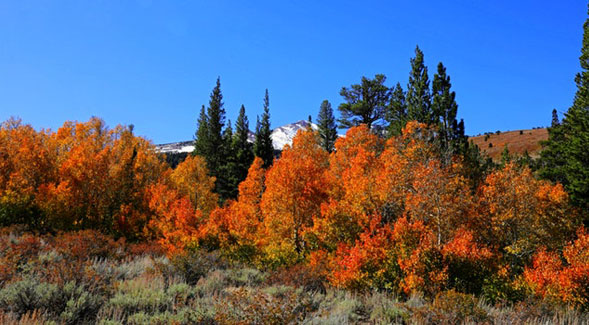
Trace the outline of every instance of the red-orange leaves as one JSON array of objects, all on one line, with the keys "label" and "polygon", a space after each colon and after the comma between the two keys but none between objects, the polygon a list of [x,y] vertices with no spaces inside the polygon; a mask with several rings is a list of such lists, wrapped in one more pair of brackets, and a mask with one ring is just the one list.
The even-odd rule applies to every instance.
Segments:
[{"label": "red-orange leaves", "polygon": [[189,199],[181,196],[175,191],[162,184],[158,184],[151,187],[149,191],[150,197],[149,206],[155,215],[150,224],[156,233],[158,241],[169,253],[173,253],[195,243],[198,239],[198,227],[201,220],[201,212],[194,209]]},{"label": "red-orange leaves", "polygon": [[326,173],[329,184],[329,202],[321,206],[321,215],[315,215],[313,233],[323,246],[333,249],[341,242],[352,245],[364,229],[369,226],[370,215],[378,214],[383,202],[377,192],[379,184],[376,180],[381,165],[378,158],[383,146],[383,140],[372,133],[364,124],[350,129],[344,137],[338,139],[335,145],[336,151],[331,154],[328,173]]},{"label": "red-orange leaves", "polygon": [[531,286],[535,293],[545,298],[556,299],[569,304],[580,307],[584,309],[589,309],[589,233],[584,228],[580,228],[577,232],[577,239],[565,248],[563,253],[565,264],[558,253],[548,251],[544,248],[540,249],[534,256],[533,263],[531,268],[526,268],[524,272],[524,277],[527,283]]},{"label": "red-orange leaves", "polygon": [[443,247],[442,252],[445,256],[451,256],[462,259],[469,259],[475,261],[486,261],[491,259],[494,255],[490,249],[475,242],[472,231],[461,228],[455,233],[454,238]]},{"label": "red-orange leaves", "polygon": [[461,291],[476,294],[480,292],[484,283],[484,279],[490,276],[492,272],[496,272],[498,267],[498,263],[497,257],[491,249],[476,241],[472,231],[461,228],[455,232],[454,236],[442,249],[443,260],[448,269],[449,286]]},{"label": "red-orange leaves", "polygon": [[440,291],[445,285],[448,277],[447,268],[443,263],[442,255],[435,245],[435,237],[429,228],[421,221],[410,222],[407,218],[404,217],[399,219],[395,222],[393,230],[394,256],[396,256],[398,264],[403,275],[400,285],[400,289],[406,294],[414,292],[421,292],[431,296]]},{"label": "red-orange leaves", "polygon": [[195,245],[201,236],[200,229],[209,213],[216,205],[217,196],[212,193],[214,185],[214,178],[209,176],[203,159],[195,155],[195,157],[189,157],[174,170],[170,177],[170,185],[160,184],[151,187],[149,191],[149,207],[155,215],[151,223],[151,228],[155,231],[160,243],[170,252],[183,249],[187,246]]},{"label": "red-orange leaves", "polygon": [[382,287],[390,277],[387,277],[394,268],[391,264],[396,261],[390,259],[390,253],[392,241],[392,233],[390,227],[380,225],[381,217],[372,217],[369,227],[360,236],[355,245],[351,247],[343,243],[339,245],[331,262],[333,271],[329,278],[332,284],[336,286],[358,290],[362,290],[374,287]]},{"label": "red-orange leaves", "polygon": [[305,243],[303,239],[303,228],[312,226],[312,216],[319,214],[321,203],[326,201],[329,188],[326,183],[324,175],[328,166],[327,153],[319,146],[316,133],[309,131],[298,133],[293,142],[293,147],[286,146],[280,159],[276,160],[274,164],[268,172],[266,179],[266,190],[262,197],[261,206],[267,238],[268,251],[271,259],[282,258],[277,255],[289,255],[302,253],[305,248]]},{"label": "red-orange leaves", "polygon": [[118,126],[111,130],[106,127],[103,121],[96,117],[85,123],[66,122],[56,133],[51,134],[49,143],[45,145],[46,150],[52,150],[55,167],[53,176],[37,186],[35,203],[43,215],[49,227],[63,230],[92,228],[108,233],[125,236],[130,239],[141,239],[143,230],[149,219],[147,203],[144,197],[147,188],[157,182],[165,169],[165,165],[158,157],[152,144],[144,139],[134,136],[131,127]]},{"label": "red-orange leaves", "polygon": [[55,152],[52,148],[52,144],[49,133],[44,131],[37,132],[29,125],[23,125],[20,120],[10,119],[0,125],[0,225],[14,223],[34,224],[38,226],[45,226],[43,220],[34,215],[34,201],[39,186],[54,179],[57,171],[55,160]]}]

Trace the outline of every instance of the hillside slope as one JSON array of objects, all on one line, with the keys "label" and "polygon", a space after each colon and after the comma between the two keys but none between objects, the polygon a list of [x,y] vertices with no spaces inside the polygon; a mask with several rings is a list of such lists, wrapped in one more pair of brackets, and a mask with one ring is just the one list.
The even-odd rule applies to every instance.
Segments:
[{"label": "hillside slope", "polygon": [[548,139],[548,133],[547,128],[540,128],[536,129],[519,130],[496,133],[471,137],[468,139],[478,145],[481,150],[489,155],[494,160],[499,160],[506,144],[511,155],[522,155],[527,150],[530,156],[534,158],[539,157],[540,150],[542,149],[540,142]]}]

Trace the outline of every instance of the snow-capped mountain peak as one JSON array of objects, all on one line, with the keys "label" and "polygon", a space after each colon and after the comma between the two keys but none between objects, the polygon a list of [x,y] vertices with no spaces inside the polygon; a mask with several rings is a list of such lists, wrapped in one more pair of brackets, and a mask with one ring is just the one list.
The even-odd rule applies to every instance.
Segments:
[{"label": "snow-capped mountain peak", "polygon": [[300,130],[307,130],[310,124],[313,130],[317,130],[318,126],[315,124],[305,120],[301,120],[294,123],[287,124],[283,126],[274,129],[271,135],[273,146],[275,150],[282,150],[285,145],[287,144],[291,145],[296,134]]},{"label": "snow-capped mountain peak", "polygon": [[[317,130],[318,126],[315,124],[305,120],[301,120],[296,122],[284,125],[273,129],[271,134],[274,150],[282,150],[285,145],[287,144],[291,145],[294,138],[299,130],[307,130],[310,125],[313,130]],[[192,152],[194,149],[193,141],[182,141],[178,142],[156,145],[157,150],[162,153],[173,153]],[[252,142],[255,140],[254,134],[250,130],[249,141]]]}]

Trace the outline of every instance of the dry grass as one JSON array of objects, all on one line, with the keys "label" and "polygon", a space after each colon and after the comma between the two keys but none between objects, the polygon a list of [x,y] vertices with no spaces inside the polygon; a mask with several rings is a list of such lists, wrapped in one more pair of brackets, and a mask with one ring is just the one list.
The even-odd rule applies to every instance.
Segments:
[{"label": "dry grass", "polygon": [[[489,155],[493,160],[497,161],[501,159],[501,155],[506,144],[511,155],[523,155],[526,150],[532,158],[538,158],[541,148],[540,142],[548,139],[548,132],[546,128],[538,128],[540,129],[522,130],[510,131],[477,136],[468,139],[478,145],[481,150]],[[493,147],[489,147],[491,143]]]}]

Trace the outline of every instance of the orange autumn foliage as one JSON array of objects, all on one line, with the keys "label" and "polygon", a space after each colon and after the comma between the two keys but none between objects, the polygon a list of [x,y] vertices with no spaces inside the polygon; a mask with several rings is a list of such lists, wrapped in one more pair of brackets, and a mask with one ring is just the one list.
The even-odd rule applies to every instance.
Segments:
[{"label": "orange autumn foliage", "polygon": [[397,220],[394,225],[393,231],[394,255],[396,256],[397,262],[402,272],[402,279],[400,283],[400,290],[406,294],[414,292],[421,292],[431,296],[440,291],[446,283],[448,277],[447,270],[447,266],[443,264],[442,254],[435,244],[436,239],[430,228],[421,221],[410,221],[405,217]]},{"label": "orange autumn foliage", "polygon": [[46,223],[33,215],[34,201],[39,187],[55,178],[57,171],[55,161],[56,155],[49,131],[44,130],[37,132],[29,125],[23,125],[21,121],[16,119],[10,119],[0,125],[0,224],[6,225],[12,222],[28,224],[35,224],[40,227],[44,227]]},{"label": "orange autumn foliage", "polygon": [[480,189],[479,216],[479,231],[489,243],[512,255],[527,258],[542,244],[552,249],[557,248],[570,238],[579,222],[579,218],[569,204],[568,196],[561,184],[552,185],[548,181],[538,180],[534,178],[529,168],[525,167],[521,168],[513,163],[508,163],[505,167],[490,174]]},{"label": "orange autumn foliage", "polygon": [[168,253],[173,254],[187,247],[196,243],[198,239],[198,227],[202,219],[202,211],[196,210],[188,198],[180,195],[177,191],[173,190],[162,184],[158,184],[151,187],[149,191],[150,198],[149,207],[155,215],[150,222],[150,226],[153,230],[158,241],[166,250]]},{"label": "orange autumn foliage", "polygon": [[474,202],[466,179],[447,168],[443,168],[438,161],[432,161],[426,164],[417,164],[413,169],[413,176],[412,189],[406,196],[406,206],[405,213],[414,220],[422,220],[431,227],[434,233],[438,247],[447,241],[459,227],[470,223],[470,217],[474,208]]},{"label": "orange autumn foliage", "polygon": [[201,226],[205,224],[210,210],[214,208],[218,197],[213,193],[215,178],[208,176],[205,160],[198,156],[188,158],[178,165],[169,178],[170,185],[159,183],[149,188],[149,207],[154,215],[149,226],[161,245],[165,247],[170,254],[190,246],[196,245],[200,237]]},{"label": "orange autumn foliage", "polygon": [[328,168],[327,159],[328,153],[319,146],[318,137],[314,131],[297,132],[292,147],[286,146],[281,156],[267,172],[265,184],[265,189],[260,204],[264,225],[264,239],[263,244],[271,259],[281,259],[280,255],[291,256],[300,255],[306,248],[306,243],[303,237],[305,229],[313,226],[313,217],[319,214],[321,204],[327,200],[329,187],[324,176]]},{"label": "orange autumn foliage", "polygon": [[132,238],[140,237],[143,229],[149,219],[146,202],[143,198],[145,189],[158,180],[165,167],[154,152],[151,144],[144,139],[134,136],[131,128],[119,126],[111,130],[107,129],[103,121],[93,117],[89,122],[83,123],[66,122],[51,138],[54,143],[57,155],[56,160],[58,171],[55,179],[40,186],[36,202],[53,226],[62,229],[79,229],[92,228]]},{"label": "orange autumn foliage", "polygon": [[345,137],[337,139],[334,150],[329,159],[329,169],[325,174],[326,180],[329,185],[329,199],[321,207],[321,213],[314,216],[313,227],[309,231],[321,245],[334,249],[342,242],[352,245],[361,233],[369,224],[371,215],[380,212],[381,202],[376,191],[378,183],[374,181],[378,174],[380,163],[378,157],[383,148],[384,141],[372,133],[364,124],[349,129]]},{"label": "orange autumn foliage", "polygon": [[208,175],[208,170],[206,166],[206,162],[202,157],[196,156],[189,156],[171,172],[169,177],[172,187],[181,195],[189,199],[194,208],[200,210],[204,216],[208,216],[211,211],[216,207],[218,199],[218,195],[213,192],[215,182],[215,178]]},{"label": "orange autumn foliage", "polygon": [[550,299],[555,299],[574,306],[580,307],[586,310],[589,309],[589,232],[582,227],[577,232],[577,239],[564,248],[562,256],[556,252],[550,251],[543,247],[534,255],[532,266],[525,269],[524,274],[524,279],[537,295]]},{"label": "orange autumn foliage", "polygon": [[215,209],[212,213],[207,223],[202,230],[202,237],[216,237],[222,249],[231,249],[232,245],[241,246],[249,245],[257,247],[261,239],[260,235],[262,232],[263,220],[260,205],[261,200],[264,189],[266,171],[263,167],[263,159],[256,157],[249,169],[247,177],[239,186],[239,192],[237,200],[228,202],[226,206]]},{"label": "orange autumn foliage", "polygon": [[[381,218],[376,216],[371,218],[370,225],[360,236],[355,245],[351,246],[345,243],[340,243],[330,263],[329,267],[332,271],[328,274],[328,278],[333,285],[356,290],[364,290],[378,285],[378,284],[386,281],[387,273],[387,264],[391,247],[392,233],[390,227],[380,225]],[[315,255],[314,255],[314,265],[319,265]]]},{"label": "orange autumn foliage", "polygon": [[[478,189],[473,190],[464,175],[460,157],[447,157],[440,153],[436,129],[416,122],[408,122],[400,136],[385,140],[363,125],[351,129],[336,141],[334,153],[329,154],[320,147],[315,132],[300,132],[268,171],[260,158],[255,158],[246,179],[240,184],[238,198],[218,208],[214,182],[202,157],[190,156],[173,170],[167,167],[150,142],[134,135],[131,127],[119,126],[109,130],[100,119],[94,118],[85,123],[67,122],[55,132],[38,131],[13,119],[0,125],[0,223],[23,223],[40,230],[65,230],[94,229],[131,240],[155,239],[172,255],[194,246],[222,250],[225,256],[266,268],[279,267],[302,263],[335,286],[357,290],[384,289],[403,295],[419,292],[432,297],[444,289],[480,295],[485,285],[495,285],[493,277],[512,282],[522,277],[537,295],[579,306],[586,306],[589,236],[585,230],[579,230],[575,241],[568,244],[579,224],[578,212],[571,208],[568,196],[561,185],[537,180],[528,168],[510,164],[492,171]],[[491,290],[504,290],[501,282]]]},{"label": "orange autumn foliage", "polygon": [[483,243],[477,242],[476,237],[472,230],[461,228],[454,232],[453,238],[443,246],[441,251],[448,275],[448,286],[461,291],[473,294],[479,294],[484,284],[484,280],[494,273],[497,273],[499,266],[499,257],[497,253]]},{"label": "orange autumn foliage", "polygon": [[460,228],[455,234],[451,241],[448,242],[442,249],[442,254],[445,256],[451,256],[455,258],[472,260],[477,261],[488,261],[494,257],[494,253],[487,247],[475,241],[475,237],[472,231]]}]

